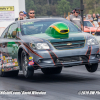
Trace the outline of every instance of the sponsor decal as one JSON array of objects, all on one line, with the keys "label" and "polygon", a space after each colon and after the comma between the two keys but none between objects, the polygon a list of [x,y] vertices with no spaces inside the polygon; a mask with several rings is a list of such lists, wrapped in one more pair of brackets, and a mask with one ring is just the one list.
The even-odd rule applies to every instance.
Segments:
[{"label": "sponsor decal", "polygon": [[4,69],[2,69],[2,72],[4,72]]},{"label": "sponsor decal", "polygon": [[18,66],[18,62],[15,62],[15,66]]},{"label": "sponsor decal", "polygon": [[11,68],[6,68],[5,71],[11,71],[13,69]]},{"label": "sponsor decal", "polygon": [[15,57],[14,61],[17,62],[17,59]]},{"label": "sponsor decal", "polygon": [[32,60],[31,62],[30,60],[28,64],[29,66],[34,65],[34,61]]},{"label": "sponsor decal", "polygon": [[7,63],[6,65],[7,67],[12,65],[10,64],[12,63]]},{"label": "sponsor decal", "polygon": [[3,60],[5,60],[5,56],[3,56]]},{"label": "sponsor decal", "polygon": [[16,70],[16,67],[13,67],[13,70]]},{"label": "sponsor decal", "polygon": [[15,64],[16,63],[12,63],[13,67]]},{"label": "sponsor decal", "polygon": [[33,60],[33,57],[29,57],[29,60]]},{"label": "sponsor decal", "polygon": [[15,67],[13,67],[13,70],[18,70],[19,68],[19,66]]},{"label": "sponsor decal", "polygon": [[13,62],[15,62],[13,58],[12,61]]},{"label": "sponsor decal", "polygon": [[22,25],[30,25],[35,23],[33,22],[26,22],[22,23]]},{"label": "sponsor decal", "polygon": [[14,6],[1,6],[0,9],[0,11],[14,11]]},{"label": "sponsor decal", "polygon": [[12,59],[12,57],[8,57],[8,59]]},{"label": "sponsor decal", "polygon": [[7,62],[6,60],[3,61],[5,65]]}]

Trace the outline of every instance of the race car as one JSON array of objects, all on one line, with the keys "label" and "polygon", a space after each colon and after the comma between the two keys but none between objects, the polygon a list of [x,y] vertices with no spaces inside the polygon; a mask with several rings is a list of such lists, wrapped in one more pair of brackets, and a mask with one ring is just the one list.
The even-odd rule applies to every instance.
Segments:
[{"label": "race car", "polygon": [[[84,32],[89,32],[87,33],[98,35],[96,36],[100,35],[100,26],[99,28],[94,26],[90,21],[86,20],[84,20]],[[99,26],[99,25],[98,24],[98,26]]]},{"label": "race car", "polygon": [[97,70],[99,61],[99,44],[95,37],[92,35],[81,31],[78,27],[68,20],[67,20],[63,18],[36,18],[34,19],[30,19],[22,20],[14,22],[7,27],[2,34],[0,40],[0,75],[2,76],[6,76],[8,75],[17,76],[20,69],[23,73],[26,78],[30,78],[33,77],[34,70],[41,69],[41,71],[45,74],[60,74],[62,70],[63,67],[70,67],[80,65],[85,65],[87,70],[90,72],[94,72]]}]

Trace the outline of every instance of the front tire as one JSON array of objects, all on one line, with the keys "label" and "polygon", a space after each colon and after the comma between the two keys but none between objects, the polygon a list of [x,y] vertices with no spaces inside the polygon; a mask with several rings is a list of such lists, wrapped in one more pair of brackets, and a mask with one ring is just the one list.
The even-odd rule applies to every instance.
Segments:
[{"label": "front tire", "polygon": [[49,74],[47,75],[52,74],[60,74],[62,70],[62,67],[58,67],[54,68],[42,68],[41,71],[45,74]]},{"label": "front tire", "polygon": [[33,76],[34,70],[29,70],[28,67],[28,54],[23,50],[21,54],[21,64],[24,76],[27,78],[32,78]]},{"label": "front tire", "polygon": [[95,72],[96,71],[98,67],[98,63],[94,63],[96,64],[88,65],[89,64],[85,65],[85,66],[88,72]]}]

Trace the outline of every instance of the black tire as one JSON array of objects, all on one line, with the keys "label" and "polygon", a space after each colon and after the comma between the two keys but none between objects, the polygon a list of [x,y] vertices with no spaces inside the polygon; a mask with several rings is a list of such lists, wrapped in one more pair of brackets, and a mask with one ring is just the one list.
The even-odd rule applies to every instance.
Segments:
[{"label": "black tire", "polygon": [[15,77],[17,77],[19,72],[19,70],[14,70],[16,71],[7,72],[8,76]]},{"label": "black tire", "polygon": [[41,71],[45,74],[49,74],[47,75],[52,74],[60,74],[62,70],[62,67],[58,67],[54,68],[42,68]]},{"label": "black tire", "polygon": [[19,70],[15,70],[17,71],[4,72],[0,71],[0,76],[3,77],[14,77],[18,76]]},{"label": "black tire", "polygon": [[21,54],[21,68],[22,66],[23,73],[26,78],[32,78],[33,76],[34,70],[29,70],[28,67],[28,54],[23,50]]},{"label": "black tire", "polygon": [[96,71],[98,67],[98,63],[94,63],[96,64],[88,65],[89,64],[85,65],[85,66],[88,72],[95,72]]},{"label": "black tire", "polygon": [[0,69],[0,76],[2,77],[6,77],[7,76],[7,72],[2,72]]}]

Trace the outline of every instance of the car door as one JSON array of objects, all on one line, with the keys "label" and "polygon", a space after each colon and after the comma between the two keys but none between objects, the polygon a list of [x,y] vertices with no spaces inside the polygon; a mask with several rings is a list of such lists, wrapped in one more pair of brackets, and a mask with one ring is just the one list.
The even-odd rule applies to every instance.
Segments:
[{"label": "car door", "polygon": [[13,58],[11,59],[17,59],[18,55],[18,41],[16,37],[18,33],[17,34],[18,24],[17,23],[13,23],[9,28],[8,31],[7,40],[8,38],[7,47],[7,54],[11,57]]},{"label": "car door", "polygon": [[4,36],[3,35],[2,49],[3,52],[2,52],[4,56],[9,57],[11,57],[13,59],[17,59],[18,53],[18,41],[17,43],[18,40],[16,38],[17,34],[18,24],[16,23],[12,23],[14,24],[11,24],[8,28],[7,34],[6,32]]},{"label": "car door", "polygon": [[8,29],[8,27],[7,27],[2,34],[0,38],[0,51],[2,54],[2,55],[7,57],[7,48],[6,47],[7,45],[5,41],[7,35]]}]

